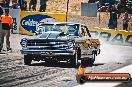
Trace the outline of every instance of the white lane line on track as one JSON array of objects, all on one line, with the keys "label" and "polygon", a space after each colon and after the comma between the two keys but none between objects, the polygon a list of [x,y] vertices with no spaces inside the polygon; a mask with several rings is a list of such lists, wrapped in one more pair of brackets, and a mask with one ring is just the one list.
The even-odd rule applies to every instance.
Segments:
[{"label": "white lane line on track", "polygon": [[[82,85],[79,84],[79,85],[73,87],[114,87],[120,84],[123,84],[119,82],[105,82],[107,83],[99,82],[101,83],[97,82],[88,82]],[[131,76],[132,78],[132,65],[129,65],[124,67],[111,72],[109,73],[129,73]]]}]

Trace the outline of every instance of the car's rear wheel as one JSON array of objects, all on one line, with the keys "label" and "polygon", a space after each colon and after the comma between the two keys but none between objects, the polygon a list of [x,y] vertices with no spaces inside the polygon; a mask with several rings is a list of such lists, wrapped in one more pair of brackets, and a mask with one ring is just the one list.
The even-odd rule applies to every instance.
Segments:
[{"label": "car's rear wheel", "polygon": [[95,54],[93,53],[91,58],[86,59],[82,59],[81,62],[83,65],[93,65],[95,60]]},{"label": "car's rear wheel", "polygon": [[92,58],[89,59],[89,64],[92,64],[93,66],[95,59],[95,53],[94,55],[93,53]]},{"label": "car's rear wheel", "polygon": [[88,63],[93,65],[95,60],[95,54],[93,52],[92,56],[93,57],[89,59]]},{"label": "car's rear wheel", "polygon": [[101,51],[101,50],[99,48],[98,53],[99,55]]},{"label": "car's rear wheel", "polygon": [[26,65],[30,65],[32,61],[32,56],[28,55],[24,55],[24,64]]}]

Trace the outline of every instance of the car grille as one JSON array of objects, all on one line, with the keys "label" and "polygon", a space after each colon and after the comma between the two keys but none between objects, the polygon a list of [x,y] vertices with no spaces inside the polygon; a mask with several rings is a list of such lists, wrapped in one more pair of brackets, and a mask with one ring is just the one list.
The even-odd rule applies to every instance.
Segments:
[{"label": "car grille", "polygon": [[58,50],[59,49],[60,50],[65,49],[69,46],[67,44],[69,43],[67,41],[57,40],[28,40],[27,42],[27,46],[32,48],[29,49],[33,49],[36,50],[34,49],[38,50],[36,49],[43,50]]}]

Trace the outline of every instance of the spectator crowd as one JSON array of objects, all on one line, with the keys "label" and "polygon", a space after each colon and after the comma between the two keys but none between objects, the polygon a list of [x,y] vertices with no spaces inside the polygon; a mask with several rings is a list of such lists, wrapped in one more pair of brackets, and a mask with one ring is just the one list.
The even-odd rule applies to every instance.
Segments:
[{"label": "spectator crowd", "polygon": [[[26,0],[11,0],[13,1],[9,0],[0,0],[0,6],[4,8],[9,8],[18,9],[19,8],[24,11],[25,10],[26,12],[28,4]],[[36,11],[37,1],[39,0],[30,0],[29,5],[29,11],[32,11],[30,10],[35,11]],[[46,1],[48,0],[40,0],[39,3],[40,1],[40,6],[39,10],[40,12],[44,12],[46,9]]]},{"label": "spectator crowd", "polygon": [[[118,19],[122,18],[122,23],[123,21],[122,27],[123,25],[123,30],[129,30],[127,31],[132,30],[131,27],[132,29],[132,14],[131,16],[132,12],[132,1],[126,0],[117,0],[119,1],[111,0],[100,0],[100,2],[97,2],[99,9],[98,11],[103,12],[101,11],[109,13],[109,21],[108,25],[109,29],[117,29],[118,21]],[[120,16],[123,15],[123,17]],[[108,2],[105,2],[106,1]]]},{"label": "spectator crowd", "polygon": [[[109,11],[110,17],[109,15],[109,20],[108,27],[111,29],[117,29],[118,19],[122,18],[123,25],[121,26],[123,26],[123,30],[129,30],[127,31],[131,30],[132,24],[131,25],[132,21],[131,17],[132,19],[131,15],[132,16],[130,13],[129,15],[127,11],[124,11],[123,13],[118,10],[121,10],[117,8],[116,5],[110,5],[107,11],[108,13]],[[123,17],[119,17],[122,15],[123,15]]]},{"label": "spectator crowd", "polygon": [[[105,10],[105,12],[109,13],[109,21],[108,25],[109,29],[117,29],[118,21],[118,19],[122,19],[122,22],[123,30],[132,30],[131,27],[132,29],[132,14],[131,16],[132,12],[131,14],[132,10],[132,3],[128,2],[128,0],[120,0],[117,2],[114,1],[116,0],[99,0],[97,3],[97,4],[99,8],[98,12],[99,11],[101,12]],[[37,3],[39,2],[40,8],[39,6],[39,11],[41,12],[45,12],[46,8],[46,1],[49,1],[47,0],[30,0],[28,4],[27,0],[0,0],[0,6],[4,8],[9,8],[18,9],[18,8],[24,11],[28,11],[26,10],[33,11],[37,11],[38,5]],[[98,1],[96,0],[89,0],[88,4],[89,3],[94,3],[89,1]],[[108,3],[104,1],[106,1],[111,1]],[[123,15],[123,17],[120,16]]]}]

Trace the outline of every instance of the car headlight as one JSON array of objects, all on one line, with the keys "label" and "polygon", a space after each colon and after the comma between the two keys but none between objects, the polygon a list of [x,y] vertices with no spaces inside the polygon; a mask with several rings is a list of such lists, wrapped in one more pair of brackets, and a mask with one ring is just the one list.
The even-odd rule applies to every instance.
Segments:
[{"label": "car headlight", "polygon": [[22,47],[26,47],[27,45],[27,39],[25,38],[23,38],[20,43]]},{"label": "car headlight", "polygon": [[74,47],[74,43],[72,42],[68,42],[68,47],[70,48]]}]

